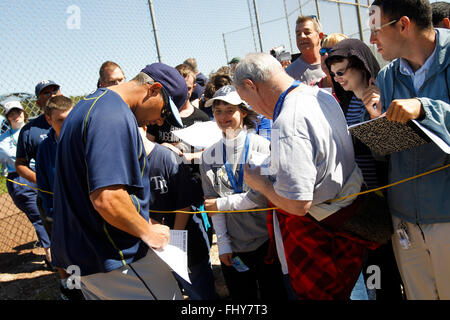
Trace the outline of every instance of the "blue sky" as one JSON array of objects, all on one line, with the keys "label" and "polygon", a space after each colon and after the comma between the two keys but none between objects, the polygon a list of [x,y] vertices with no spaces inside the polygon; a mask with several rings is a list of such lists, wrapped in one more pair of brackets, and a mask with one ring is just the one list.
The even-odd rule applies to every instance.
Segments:
[{"label": "blue sky", "polygon": [[[0,53],[2,69],[0,73],[0,95],[11,92],[34,92],[35,84],[44,79],[51,79],[60,84],[64,95],[83,95],[95,89],[100,65],[107,60],[112,60],[120,64],[129,80],[147,64],[157,62],[157,57],[149,8],[147,0],[25,0],[21,1],[1,0],[0,5]],[[229,59],[255,51],[255,42],[252,36],[247,0],[153,0],[163,63],[174,66],[182,62],[189,57],[196,57],[200,71],[207,75],[227,62],[223,38],[224,32]],[[284,45],[290,52],[292,43],[294,53],[298,52],[295,42],[295,20],[299,12],[299,0],[286,0],[292,41],[289,40],[286,19],[267,23],[285,16],[283,0],[257,0],[264,49],[267,53],[273,46]],[[336,4],[319,0],[321,19],[325,33],[341,32]],[[342,5],[344,33],[350,35],[358,32],[355,7]],[[79,29],[68,29],[67,20],[73,22],[74,12],[66,10],[72,6],[79,8]],[[316,14],[315,1],[302,0],[304,15]],[[362,9],[363,26],[366,27],[367,11]],[[256,35],[257,51],[260,44]],[[366,0],[359,1],[366,4]]]}]

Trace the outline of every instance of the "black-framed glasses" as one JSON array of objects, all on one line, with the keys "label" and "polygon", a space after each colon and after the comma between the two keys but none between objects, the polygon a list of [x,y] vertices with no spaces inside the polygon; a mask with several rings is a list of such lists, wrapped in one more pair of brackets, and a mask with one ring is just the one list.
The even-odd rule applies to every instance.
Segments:
[{"label": "black-framed glasses", "polygon": [[161,111],[161,118],[166,119],[172,115],[172,112],[170,106],[168,95],[164,88],[162,86],[161,89],[161,93],[164,103],[164,105]]},{"label": "black-framed glasses", "polygon": [[338,71],[335,73],[331,71],[329,72],[331,77],[333,77],[333,78],[337,76],[340,77],[341,77],[345,74],[349,67],[348,64],[343,71]]},{"label": "black-framed glasses", "polygon": [[325,56],[323,55],[328,54],[331,52],[332,48],[321,48],[319,52],[321,56]]}]

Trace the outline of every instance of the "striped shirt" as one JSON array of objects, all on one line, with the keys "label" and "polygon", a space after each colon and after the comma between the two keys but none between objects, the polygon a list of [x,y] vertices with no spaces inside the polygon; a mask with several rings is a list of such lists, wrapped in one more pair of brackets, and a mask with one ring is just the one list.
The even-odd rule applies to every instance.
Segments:
[{"label": "striped shirt", "polygon": [[[374,188],[379,186],[378,183],[375,161],[371,154],[365,154],[361,155],[355,154],[355,160],[362,172],[365,182],[369,188]],[[346,116],[347,125],[349,126],[360,123],[362,119],[364,113],[365,107],[362,101],[355,96],[353,96],[350,102]]]}]

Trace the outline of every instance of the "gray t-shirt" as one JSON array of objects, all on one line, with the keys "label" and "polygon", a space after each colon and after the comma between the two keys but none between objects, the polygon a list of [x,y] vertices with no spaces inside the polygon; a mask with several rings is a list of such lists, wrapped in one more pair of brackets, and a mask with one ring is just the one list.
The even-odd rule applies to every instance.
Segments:
[{"label": "gray t-shirt", "polygon": [[287,95],[279,117],[274,121],[271,133],[271,162],[277,169],[274,187],[277,194],[288,199],[295,200],[312,201],[313,205],[332,199],[339,193],[355,166],[354,152],[351,137],[348,131],[345,117],[336,99],[326,91],[315,87],[303,87],[299,90],[296,90]]},{"label": "gray t-shirt", "polygon": [[308,85],[321,79],[325,76],[325,74],[322,69],[320,64],[316,64],[312,65],[305,62],[300,56],[290,65],[286,68],[286,72],[292,77],[297,80],[299,80],[304,83]]}]

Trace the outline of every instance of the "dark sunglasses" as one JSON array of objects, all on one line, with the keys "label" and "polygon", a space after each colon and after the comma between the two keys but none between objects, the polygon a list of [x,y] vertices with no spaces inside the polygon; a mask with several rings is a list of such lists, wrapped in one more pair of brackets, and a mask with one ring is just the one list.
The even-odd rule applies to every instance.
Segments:
[{"label": "dark sunglasses", "polygon": [[325,56],[323,55],[328,54],[331,52],[332,48],[321,48],[319,52],[321,56]]},{"label": "dark sunglasses", "polygon": [[170,107],[169,100],[167,93],[163,87],[161,87],[161,93],[164,103],[164,105],[161,111],[161,118],[166,119],[172,115],[172,112]]},{"label": "dark sunglasses", "polygon": [[349,67],[348,64],[345,69],[342,71],[338,71],[335,73],[331,71],[329,72],[331,77],[335,78],[334,77],[336,76],[341,77],[345,74]]}]

